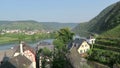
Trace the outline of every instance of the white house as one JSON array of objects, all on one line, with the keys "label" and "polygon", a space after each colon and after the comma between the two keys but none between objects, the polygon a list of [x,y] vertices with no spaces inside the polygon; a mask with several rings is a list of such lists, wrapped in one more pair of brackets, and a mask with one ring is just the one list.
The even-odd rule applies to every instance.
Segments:
[{"label": "white house", "polygon": [[85,40],[90,44],[94,44],[96,39],[92,36],[89,37]]},{"label": "white house", "polygon": [[69,45],[70,51],[73,47],[77,47],[76,48],[79,54],[82,54],[87,52],[90,48],[90,46],[85,39],[76,39]]}]

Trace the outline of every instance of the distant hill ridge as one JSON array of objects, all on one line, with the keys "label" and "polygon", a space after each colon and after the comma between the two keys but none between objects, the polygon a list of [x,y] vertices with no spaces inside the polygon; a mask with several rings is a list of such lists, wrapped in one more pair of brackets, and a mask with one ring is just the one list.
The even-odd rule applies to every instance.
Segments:
[{"label": "distant hill ridge", "polygon": [[39,22],[32,20],[22,20],[18,21],[0,21],[0,29],[24,29],[22,30],[27,29],[33,30],[36,29],[43,30],[41,29],[48,30],[57,30],[61,28],[67,27],[72,29],[73,28],[78,24],[76,23],[65,23],[51,22]]}]

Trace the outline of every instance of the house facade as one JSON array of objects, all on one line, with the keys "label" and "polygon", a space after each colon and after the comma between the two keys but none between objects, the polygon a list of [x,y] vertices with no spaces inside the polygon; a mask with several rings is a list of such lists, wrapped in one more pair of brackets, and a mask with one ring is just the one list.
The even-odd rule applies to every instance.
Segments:
[{"label": "house facade", "polygon": [[79,54],[85,53],[90,49],[90,45],[85,41],[84,41],[80,44],[79,45],[79,46],[77,50]]},{"label": "house facade", "polygon": [[29,68],[36,68],[36,59],[35,61],[36,58],[35,51],[29,46],[23,42],[17,47],[17,48],[14,54],[13,53],[13,57],[17,57],[17,56],[21,55],[25,57],[26,57],[27,60],[31,61],[31,65],[30,63]]},{"label": "house facade", "polygon": [[12,56],[10,57],[5,54],[5,55],[0,65],[0,68],[36,68],[36,57],[35,50],[23,42],[21,42],[19,46],[14,47],[13,50],[14,50]]},{"label": "house facade", "polygon": [[[67,59],[71,62],[69,63],[73,66],[70,68],[90,68],[90,67],[87,62],[87,60],[82,57],[86,57],[86,52],[90,49],[90,45],[87,43],[85,39],[77,39],[79,38],[75,39],[74,41],[70,42],[68,46],[69,52],[67,54]],[[83,67],[83,65],[84,65],[84,66]]]},{"label": "house facade", "polygon": [[69,47],[68,47],[70,51],[73,47],[77,47],[76,48],[79,54],[82,54],[87,52],[90,48],[90,46],[85,39],[74,39],[76,40],[72,41],[72,43],[70,43]]}]

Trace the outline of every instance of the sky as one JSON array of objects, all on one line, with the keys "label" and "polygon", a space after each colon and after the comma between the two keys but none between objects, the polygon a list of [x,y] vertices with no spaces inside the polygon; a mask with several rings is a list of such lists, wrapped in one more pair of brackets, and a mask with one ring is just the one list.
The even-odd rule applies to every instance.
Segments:
[{"label": "sky", "polygon": [[90,20],[97,15],[104,9],[108,6],[120,0],[0,0],[0,20],[8,20],[12,21],[19,20],[35,20],[41,22],[53,22],[70,23],[76,23],[85,22]]}]

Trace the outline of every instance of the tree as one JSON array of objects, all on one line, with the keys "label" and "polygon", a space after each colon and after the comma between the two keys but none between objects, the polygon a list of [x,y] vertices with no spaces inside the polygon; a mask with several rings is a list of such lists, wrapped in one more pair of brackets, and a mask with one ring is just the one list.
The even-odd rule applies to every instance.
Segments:
[{"label": "tree", "polygon": [[20,42],[25,40],[25,34],[19,33],[18,36],[18,41],[20,44]]},{"label": "tree", "polygon": [[58,40],[54,40],[53,43],[55,48],[59,49],[59,50],[63,48],[64,47],[64,43],[63,45],[62,41]]},{"label": "tree", "polygon": [[61,30],[57,31],[57,34],[56,39],[62,40],[61,41],[65,44],[66,44],[72,40],[73,38],[74,33],[73,33],[68,29],[70,28],[62,28],[64,29],[59,29]]},{"label": "tree", "polygon": [[43,55],[46,56],[50,57],[51,56],[51,52],[48,48],[44,47],[43,50]]},{"label": "tree", "polygon": [[[48,56],[50,58],[52,54],[52,52],[47,48],[45,47],[40,49],[37,51],[37,57],[36,55],[37,59],[36,57],[37,61],[37,65],[35,65],[39,68],[39,60],[43,61],[42,62],[42,68],[47,68],[45,67],[47,62],[46,60]],[[39,59],[41,58],[38,57],[42,56],[43,57],[44,55],[44,58]],[[47,56],[47,57],[46,58],[46,56]]]},{"label": "tree", "polygon": [[60,30],[56,32],[56,36],[54,42],[52,43],[56,46],[54,46],[55,48],[54,49],[54,53],[53,58],[54,56],[53,60],[52,64],[53,64],[52,68],[66,68],[67,66],[67,62],[68,62],[65,55],[66,55],[67,51],[67,45],[73,38],[74,33],[73,33],[67,28],[62,28],[64,29],[60,29]]}]

